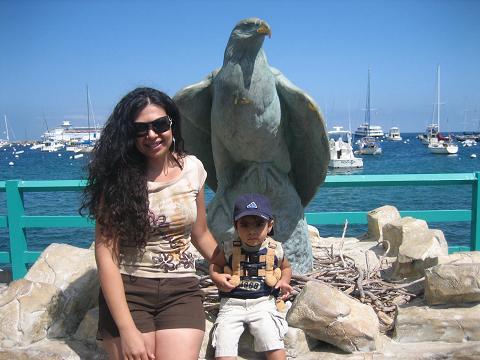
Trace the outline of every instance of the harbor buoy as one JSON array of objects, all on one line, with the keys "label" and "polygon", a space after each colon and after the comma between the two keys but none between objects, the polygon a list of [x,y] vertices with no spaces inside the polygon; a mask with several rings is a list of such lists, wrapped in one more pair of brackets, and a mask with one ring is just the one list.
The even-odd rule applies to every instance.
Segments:
[{"label": "harbor buoy", "polygon": [[62,155],[63,154],[58,154],[58,157],[61,157]]},{"label": "harbor buoy", "polygon": [[81,158],[85,155],[81,154],[76,154],[78,155],[74,155],[73,158],[76,159]]},{"label": "harbor buoy", "polygon": [[15,155],[15,158],[19,158],[19,155]]},{"label": "harbor buoy", "polygon": [[7,165],[12,166],[14,165],[14,162],[8,162],[10,163]]},{"label": "harbor buoy", "polygon": [[470,156],[471,158],[475,158],[478,156],[475,154],[471,154]]}]

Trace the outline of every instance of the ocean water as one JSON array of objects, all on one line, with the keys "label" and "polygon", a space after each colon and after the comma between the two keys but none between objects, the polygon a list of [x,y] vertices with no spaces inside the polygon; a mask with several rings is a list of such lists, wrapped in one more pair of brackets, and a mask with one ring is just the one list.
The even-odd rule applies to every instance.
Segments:
[{"label": "ocean water", "polygon": [[[458,186],[379,187],[359,188],[320,188],[316,195],[304,211],[308,212],[331,211],[368,211],[387,204],[396,206],[400,210],[467,209],[471,208],[471,186]],[[382,141],[383,154],[378,156],[363,155],[364,168],[350,173],[359,174],[404,174],[427,173],[455,173],[480,171],[480,145],[468,148],[460,145],[458,155],[433,155],[415,138],[416,134],[402,134],[404,141],[400,142]],[[25,150],[15,158],[12,148],[0,149],[0,180],[18,179],[31,180],[84,179],[88,155],[80,159],[70,159],[71,153],[64,152],[48,153],[17,147],[16,150]],[[46,193],[24,193],[25,215],[77,215],[80,199],[80,192],[48,192]],[[60,228],[36,229],[26,229],[29,250],[41,250],[53,242],[67,243],[78,246],[88,247],[93,240],[93,229]],[[470,240],[470,224],[460,223],[431,223],[428,227],[442,229],[450,245],[468,245]],[[318,226],[321,236],[341,236],[343,226],[323,226]],[[366,231],[366,225],[350,225],[347,231],[347,236],[358,236]],[[0,250],[4,251],[8,249],[8,233],[6,229],[0,229]],[[0,215],[6,215],[6,200],[5,193],[0,193]],[[213,193],[207,188],[206,193],[207,203],[212,199]],[[469,158],[472,153],[478,154],[479,158]],[[15,162],[13,166],[8,165],[11,161]]]}]

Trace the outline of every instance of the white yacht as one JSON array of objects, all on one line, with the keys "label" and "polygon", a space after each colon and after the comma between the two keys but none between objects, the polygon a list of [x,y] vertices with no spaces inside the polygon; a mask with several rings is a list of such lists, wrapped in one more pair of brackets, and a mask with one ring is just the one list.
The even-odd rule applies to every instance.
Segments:
[{"label": "white yacht", "polygon": [[66,146],[62,143],[57,142],[52,140],[47,140],[43,142],[43,144],[44,146],[40,148],[41,151],[46,152],[56,152],[60,150]]},{"label": "white yacht", "polygon": [[334,130],[328,132],[330,149],[330,157],[329,168],[335,169],[358,168],[363,168],[363,159],[355,157],[353,152],[352,143],[351,144],[352,137],[351,132],[346,130],[342,130],[342,126],[333,126]]},{"label": "white yacht", "polygon": [[101,128],[95,127],[73,127],[69,121],[63,121],[61,126],[55,128],[47,131],[42,135],[42,139],[65,143],[70,142],[92,141],[97,140],[100,136]]},{"label": "white yacht", "polygon": [[370,125],[367,123],[365,123],[360,125],[357,129],[354,134],[357,137],[364,137],[369,136],[379,138],[384,137],[384,133],[381,126],[375,125]]},{"label": "white yacht", "polygon": [[439,132],[438,125],[433,123],[428,125],[424,133],[423,134],[419,134],[418,137],[421,141],[423,144],[427,145],[430,143],[430,139],[434,138],[436,139]]},{"label": "white yacht", "polygon": [[388,140],[395,141],[402,141],[402,139],[399,128],[397,127],[393,127],[391,128],[390,129],[387,138]]}]

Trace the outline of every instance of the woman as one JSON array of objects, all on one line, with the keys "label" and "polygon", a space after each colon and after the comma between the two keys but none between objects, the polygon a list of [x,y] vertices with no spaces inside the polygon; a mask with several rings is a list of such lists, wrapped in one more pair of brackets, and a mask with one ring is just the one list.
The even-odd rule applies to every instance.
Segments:
[{"label": "woman", "polygon": [[89,169],[89,177],[81,210],[87,209],[96,221],[95,253],[100,283],[98,336],[111,359],[145,360],[152,359],[197,359],[203,338],[205,322],[202,297],[195,274],[195,266],[191,248],[192,243],[207,260],[220,255],[216,242],[207,228],[204,199],[204,185],[206,173],[200,161],[194,156],[185,154],[181,135],[179,110],[166,94],[152,88],[137,88],[125,96],[117,105],[109,118],[95,147]]}]

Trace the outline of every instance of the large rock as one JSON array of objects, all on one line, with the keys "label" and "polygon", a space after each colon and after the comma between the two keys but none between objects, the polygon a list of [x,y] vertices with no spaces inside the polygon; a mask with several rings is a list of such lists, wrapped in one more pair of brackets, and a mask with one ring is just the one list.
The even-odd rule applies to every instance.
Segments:
[{"label": "large rock", "polygon": [[439,304],[459,304],[467,302],[480,302],[480,263],[472,263],[468,264],[457,263],[453,264],[448,264],[438,265],[425,271],[425,298],[428,304],[432,305]]},{"label": "large rock", "polygon": [[390,223],[401,218],[400,214],[394,206],[386,205],[370,211],[367,215],[368,225],[368,231],[366,236],[369,240],[374,241],[379,241],[383,239],[383,234],[382,230],[385,224]]},{"label": "large rock", "polygon": [[431,266],[433,259],[439,256],[448,255],[448,245],[441,230],[429,230],[421,234],[423,236],[415,236],[404,238],[402,243],[399,248],[396,263],[395,261],[393,271],[394,269],[393,278],[418,278],[424,276],[425,272],[425,269]]},{"label": "large rock", "polygon": [[428,224],[423,220],[417,219],[410,217],[403,217],[405,218],[397,219],[384,225],[382,231],[384,240],[388,241],[390,247],[387,256],[398,256],[400,246],[405,242],[418,243],[428,236]]},{"label": "large rock", "polygon": [[35,283],[25,279],[21,279],[11,283],[7,290],[0,295],[0,344],[2,348],[11,348],[20,345],[27,345],[44,339],[47,335],[48,330],[58,313],[58,289],[53,285],[42,283]]},{"label": "large rock", "polygon": [[0,294],[0,339],[2,346],[9,347],[20,345],[24,346],[41,340],[47,337],[52,338],[63,338],[73,335],[87,311],[96,304],[98,293],[98,283],[93,250],[78,248],[63,244],[52,244],[45,250],[23,279],[12,283],[5,291]]},{"label": "large rock", "polygon": [[309,336],[301,329],[290,326],[284,340],[285,344],[287,358],[294,359],[298,358],[308,353],[318,344],[318,340],[313,338]]},{"label": "large rock", "polygon": [[53,243],[44,250],[39,258],[26,274],[25,279],[38,283],[44,283],[53,285],[58,289],[59,303],[58,301],[59,310],[55,317],[48,331],[49,337],[57,338],[72,335],[88,310],[97,305],[98,297],[99,284],[97,276],[96,264],[93,250],[80,248],[65,244],[57,244]]},{"label": "large rock", "polygon": [[289,325],[302,329],[310,336],[334,345],[347,352],[362,351],[369,351],[377,349],[377,342],[379,335],[379,324],[378,319],[372,308],[344,294],[340,291],[326,284],[310,280],[304,287],[302,291],[297,297],[287,315]]},{"label": "large rock", "polygon": [[107,355],[101,350],[95,347],[91,347],[81,342],[62,339],[44,339],[36,343],[24,347],[4,348],[0,348],[0,360],[108,360]]},{"label": "large rock", "polygon": [[469,252],[459,252],[447,255],[442,255],[432,259],[431,264],[430,262],[431,267],[442,264],[463,264],[480,263],[480,251],[473,251]]},{"label": "large rock", "polygon": [[480,341],[480,304],[472,306],[466,305],[454,307],[441,306],[429,307],[422,303],[406,305],[398,308],[395,324],[394,336],[394,340],[403,343],[436,341],[455,343],[469,341]]}]

